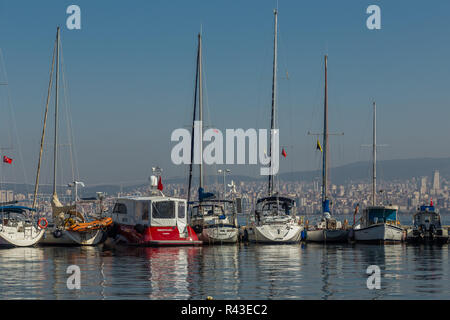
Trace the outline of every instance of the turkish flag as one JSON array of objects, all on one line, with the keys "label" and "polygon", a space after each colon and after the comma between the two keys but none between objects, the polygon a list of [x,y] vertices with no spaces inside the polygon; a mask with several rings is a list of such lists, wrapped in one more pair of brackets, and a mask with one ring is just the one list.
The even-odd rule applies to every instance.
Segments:
[{"label": "turkish flag", "polygon": [[163,186],[162,181],[160,176],[159,178],[158,185],[157,189],[158,187],[158,190],[162,191],[163,190]]},{"label": "turkish flag", "polygon": [[13,160],[13,159],[6,156],[3,157],[3,162],[6,163],[11,164]]},{"label": "turkish flag", "polygon": [[282,150],[282,154],[286,159],[287,156],[287,152],[286,154],[284,147]]}]

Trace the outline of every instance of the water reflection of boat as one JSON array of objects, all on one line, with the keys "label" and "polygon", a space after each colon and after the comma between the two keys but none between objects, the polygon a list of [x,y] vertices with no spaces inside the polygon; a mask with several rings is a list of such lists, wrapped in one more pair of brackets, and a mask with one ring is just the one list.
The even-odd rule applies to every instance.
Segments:
[{"label": "water reflection of boat", "polygon": [[434,206],[432,200],[429,206],[424,205],[420,206],[419,210],[414,214],[413,219],[413,229],[408,230],[407,237],[407,241],[412,242],[429,242],[444,243],[448,242],[448,230],[442,227],[440,215],[438,211]]}]

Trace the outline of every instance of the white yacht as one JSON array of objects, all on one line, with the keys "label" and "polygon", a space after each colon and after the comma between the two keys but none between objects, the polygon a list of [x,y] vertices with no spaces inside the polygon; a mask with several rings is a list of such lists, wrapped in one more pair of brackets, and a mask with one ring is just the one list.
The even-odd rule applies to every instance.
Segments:
[{"label": "white yacht", "polygon": [[296,210],[295,201],[291,198],[276,196],[277,195],[258,199],[254,213],[254,215],[250,222],[244,230],[244,238],[251,242],[262,243],[279,243],[283,244],[300,242],[303,228],[296,214]]},{"label": "white yacht", "polygon": [[45,218],[40,218],[37,224],[34,220],[32,214],[35,210],[31,208],[22,206],[12,205],[6,205],[4,206],[0,206],[0,215],[1,219],[0,226],[0,246],[26,247],[35,245],[43,236],[47,225]]}]

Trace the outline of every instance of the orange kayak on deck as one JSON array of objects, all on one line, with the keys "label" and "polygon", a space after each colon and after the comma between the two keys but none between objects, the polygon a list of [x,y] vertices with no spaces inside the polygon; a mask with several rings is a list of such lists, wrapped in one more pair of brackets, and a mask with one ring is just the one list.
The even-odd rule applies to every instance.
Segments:
[{"label": "orange kayak on deck", "polygon": [[105,218],[88,222],[79,223],[75,223],[71,225],[67,228],[68,231],[81,232],[89,231],[94,230],[105,228],[111,225],[113,222],[112,218],[107,217],[109,218]]}]

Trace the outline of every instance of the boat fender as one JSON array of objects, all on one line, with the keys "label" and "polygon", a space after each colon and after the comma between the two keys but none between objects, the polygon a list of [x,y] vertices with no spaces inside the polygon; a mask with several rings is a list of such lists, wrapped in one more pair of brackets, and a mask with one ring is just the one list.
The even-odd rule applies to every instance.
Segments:
[{"label": "boat fender", "polygon": [[[38,220],[38,224],[39,228],[44,229],[46,229],[48,225],[48,222],[46,218],[42,217]],[[44,224],[41,223],[44,222]]]},{"label": "boat fender", "polygon": [[58,229],[53,232],[53,236],[56,238],[58,238],[62,237],[62,231],[59,229]]},{"label": "boat fender", "polygon": [[140,224],[136,224],[134,228],[138,233],[143,234],[145,233],[145,229],[144,225]]},{"label": "boat fender", "polygon": [[307,236],[307,230],[305,229],[301,231],[301,240],[306,240]]}]

